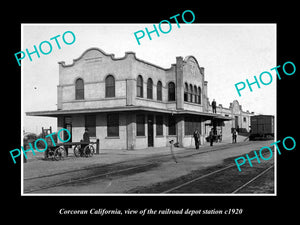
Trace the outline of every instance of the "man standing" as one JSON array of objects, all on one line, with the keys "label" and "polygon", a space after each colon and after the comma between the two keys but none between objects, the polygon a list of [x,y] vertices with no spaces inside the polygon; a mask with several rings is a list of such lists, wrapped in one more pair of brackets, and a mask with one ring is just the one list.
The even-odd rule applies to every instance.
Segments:
[{"label": "man standing", "polygon": [[196,129],[194,132],[193,136],[194,136],[195,143],[196,149],[199,149],[200,135],[198,130]]},{"label": "man standing", "polygon": [[177,163],[178,163],[173,150],[174,140],[171,140],[169,141],[170,145],[170,149],[173,160]]},{"label": "man standing", "polygon": [[212,107],[213,113],[216,113],[216,102],[214,98],[212,102]]},{"label": "man standing", "polygon": [[83,135],[83,141],[86,142],[90,142],[90,136],[89,138],[88,128],[85,128],[85,131]]},{"label": "man standing", "polygon": [[236,129],[233,129],[232,136],[232,143],[236,143],[237,133]]},{"label": "man standing", "polygon": [[210,146],[213,146],[214,136],[214,131],[212,127],[211,130],[209,134],[210,144]]},{"label": "man standing", "polygon": [[[90,142],[89,131],[88,133],[88,128],[85,128],[85,131],[83,135],[83,142]],[[84,154],[84,148],[89,144],[82,144],[81,147],[80,151],[82,152],[80,152],[81,156]]]}]

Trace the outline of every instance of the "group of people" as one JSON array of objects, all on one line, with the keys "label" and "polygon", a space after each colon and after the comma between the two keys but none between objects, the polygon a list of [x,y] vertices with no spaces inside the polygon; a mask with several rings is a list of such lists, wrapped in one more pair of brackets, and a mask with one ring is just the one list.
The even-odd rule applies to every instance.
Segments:
[{"label": "group of people", "polygon": [[[196,149],[199,149],[200,141],[200,132],[196,129],[193,134]],[[212,129],[210,130],[208,138],[210,143],[210,146],[213,146],[213,143],[216,137],[214,130],[214,128],[210,128]],[[232,131],[232,143],[237,143],[237,137],[238,133],[236,129],[234,128]]]},{"label": "group of people", "polygon": [[[199,149],[200,141],[200,134],[198,130],[196,129],[193,134],[196,149]],[[216,132],[214,128],[211,128],[208,138],[210,143],[210,146],[213,146],[213,143],[216,138]],[[234,128],[232,131],[232,143],[236,143],[237,141],[237,130]],[[211,105],[212,107],[212,112],[215,113],[216,113],[216,105],[217,105],[215,100],[214,98]],[[219,137],[217,137],[217,140],[219,140]]]},{"label": "group of people", "polygon": [[[200,141],[200,134],[198,130],[199,129],[196,129],[193,134],[194,139],[195,143],[196,149],[199,149]],[[209,133],[209,135],[208,139],[209,137],[210,146],[213,146],[213,143],[215,136],[213,127]]]},{"label": "group of people", "polygon": [[[196,149],[199,149],[200,141],[200,134],[198,130],[199,129],[196,129],[193,134],[193,135],[195,142]],[[213,146],[214,135],[214,131],[213,128],[212,128],[209,134],[210,144],[210,146]],[[216,113],[216,103],[215,99],[213,99],[212,104],[212,109],[213,113]]]}]

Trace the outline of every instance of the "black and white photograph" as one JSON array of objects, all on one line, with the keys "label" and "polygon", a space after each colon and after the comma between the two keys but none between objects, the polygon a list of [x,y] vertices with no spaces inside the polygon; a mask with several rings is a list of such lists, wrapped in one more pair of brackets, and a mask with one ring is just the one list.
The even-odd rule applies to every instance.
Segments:
[{"label": "black and white photograph", "polygon": [[268,4],[249,2],[198,2],[193,7],[181,2],[159,4],[139,2],[135,4],[127,2],[109,4],[102,2],[64,2],[37,5],[27,2],[25,6],[6,7],[3,32],[3,66],[2,143],[3,149],[2,165],[4,205],[3,220],[13,222],[18,219],[23,223],[37,224],[43,222],[56,223],[124,223],[136,221],[162,223],[182,222],[215,223],[215,219],[224,223],[244,222],[269,223],[283,218],[290,220],[297,216],[298,207],[295,201],[298,195],[297,176],[298,169],[297,134],[297,46],[296,5],[286,2]]},{"label": "black and white photograph", "polygon": [[[24,195],[208,195],[276,195],[275,163],[276,150],[270,148],[260,151],[262,147],[271,145],[275,141],[276,113],[276,70],[270,70],[276,66],[276,24],[179,24],[166,22],[159,27],[152,24],[22,24],[22,47],[27,52],[21,61],[23,90],[22,109],[23,145],[27,156],[23,157],[22,190]],[[139,35],[133,35],[137,31],[148,34],[137,42]],[[287,71],[291,73],[292,65],[286,65]],[[172,30],[167,34],[160,32]]]}]

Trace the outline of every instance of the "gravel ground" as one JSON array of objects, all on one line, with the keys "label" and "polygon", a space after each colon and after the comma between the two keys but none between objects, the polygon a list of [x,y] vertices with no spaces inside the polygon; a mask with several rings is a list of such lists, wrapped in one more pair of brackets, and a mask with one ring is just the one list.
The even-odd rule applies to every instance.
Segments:
[{"label": "gravel ground", "polygon": [[[126,193],[135,188],[140,187],[153,185],[160,182],[164,182],[170,180],[186,175],[196,170],[202,170],[211,166],[215,166],[222,163],[225,158],[236,157],[270,144],[273,141],[257,141],[255,142],[247,142],[235,144],[218,144],[211,148],[208,146],[201,147],[199,151],[205,151],[211,149],[216,149],[222,146],[229,147],[220,151],[214,151],[196,155],[192,157],[183,158],[179,158],[176,164],[170,156],[170,160],[154,164],[143,169],[120,174],[114,176],[100,177],[83,181],[75,184],[68,184],[39,191],[35,193],[61,193],[65,194],[78,193],[89,193],[93,194],[110,193]],[[59,161],[44,161],[37,157],[24,164],[24,177],[27,178],[31,177],[64,172],[72,170],[77,170],[78,172],[68,173],[55,177],[55,182],[59,182],[68,179],[100,174],[99,170],[103,166],[111,165],[111,171],[121,165],[115,162],[127,161],[132,166],[136,165],[154,155],[170,155],[169,148],[153,148],[149,149],[130,151],[104,151],[99,155],[95,155],[91,158],[80,158],[70,157],[65,160]],[[35,183],[24,181],[24,187],[33,186],[34,188]],[[182,148],[174,148],[176,154],[187,150]],[[92,168],[88,170],[88,175],[81,171],[81,168]],[[52,182],[50,179],[44,179],[46,185]],[[36,181],[36,185],[43,185],[41,181]],[[153,158],[152,162],[156,162]]]}]

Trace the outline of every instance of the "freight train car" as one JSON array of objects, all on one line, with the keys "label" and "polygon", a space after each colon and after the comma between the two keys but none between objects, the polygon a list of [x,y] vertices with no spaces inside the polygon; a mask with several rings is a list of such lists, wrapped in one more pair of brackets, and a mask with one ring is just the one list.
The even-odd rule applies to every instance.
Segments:
[{"label": "freight train car", "polygon": [[270,115],[259,115],[255,116],[252,116],[250,122],[251,120],[251,132],[249,138],[249,140],[262,139],[273,139],[274,137],[274,116]]}]

